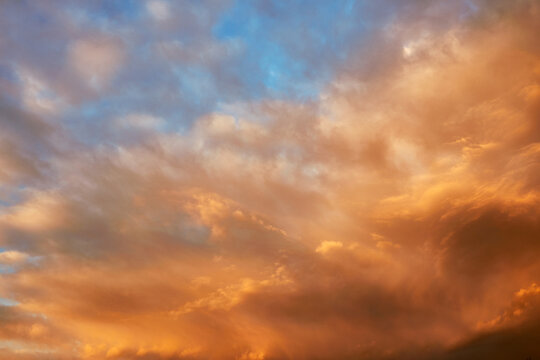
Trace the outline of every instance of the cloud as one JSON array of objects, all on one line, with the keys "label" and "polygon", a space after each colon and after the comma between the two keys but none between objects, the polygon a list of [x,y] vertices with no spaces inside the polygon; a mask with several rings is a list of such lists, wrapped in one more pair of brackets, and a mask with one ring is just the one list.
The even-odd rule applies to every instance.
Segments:
[{"label": "cloud", "polygon": [[534,283],[527,287],[515,292],[513,299],[503,312],[493,319],[480,325],[481,332],[470,339],[459,344],[442,355],[435,356],[434,359],[467,359],[473,357],[500,359],[505,359],[509,357],[521,357],[526,358],[539,356],[540,354],[535,343],[533,334],[537,332],[539,327],[539,290],[537,285]]},{"label": "cloud", "polygon": [[11,251],[6,251],[0,252],[0,263],[3,264],[13,264],[18,263],[24,261],[28,258],[28,255],[22,252],[14,250],[9,250]]},{"label": "cloud", "polygon": [[[318,98],[309,100],[254,98],[205,113],[182,131],[171,130],[175,118],[162,115],[159,108],[122,101],[134,84],[153,91],[147,72],[116,89],[115,78],[138,61],[158,61],[150,57],[133,58],[130,47],[137,38],[131,31],[103,19],[99,36],[79,33],[66,47],[67,72],[98,95],[105,92],[111,102],[81,106],[76,122],[29,109],[23,80],[19,106],[8,99],[1,104],[0,182],[15,196],[0,204],[0,263],[18,266],[1,276],[0,295],[15,302],[0,309],[0,342],[12,343],[1,350],[6,357],[44,359],[52,356],[69,359],[451,359],[537,355],[531,335],[538,331],[539,209],[539,53],[537,42],[538,6],[535,2],[387,2],[365,5],[365,10],[389,21],[361,35]],[[204,64],[215,70],[230,61],[227,44],[215,47],[202,34],[192,48],[180,31],[172,37],[170,28],[137,36],[157,36],[173,61]],[[78,122],[100,106],[110,108],[99,122],[107,141],[89,139]],[[159,22],[169,18],[165,3],[152,1],[146,7]],[[261,4],[261,9],[270,19],[283,11],[275,5]],[[201,16],[181,29],[201,29],[205,12]],[[177,83],[165,81],[168,94]],[[299,44],[298,53],[311,52],[305,47]]]},{"label": "cloud", "polygon": [[164,124],[164,120],[160,118],[147,114],[131,114],[124,117],[119,118],[115,119],[115,123],[117,126],[129,128],[136,128],[156,130]]},{"label": "cloud", "polygon": [[18,75],[23,84],[23,101],[27,110],[40,114],[57,114],[65,106],[55,93],[40,80],[26,70],[20,68]]},{"label": "cloud", "polygon": [[321,254],[327,253],[327,252],[332,250],[333,249],[342,248],[343,246],[343,244],[341,242],[337,241],[324,241],[316,248],[316,252],[323,253]]},{"label": "cloud", "polygon": [[163,21],[167,20],[170,16],[170,10],[167,2],[163,1],[155,0],[154,0],[146,2],[146,7],[151,16],[155,19],[159,21]]},{"label": "cloud", "polygon": [[69,64],[75,72],[88,87],[95,89],[99,89],[108,85],[108,84],[124,62],[125,55],[122,43],[118,40],[113,38],[102,36],[96,36],[77,40],[70,46],[68,58]]}]

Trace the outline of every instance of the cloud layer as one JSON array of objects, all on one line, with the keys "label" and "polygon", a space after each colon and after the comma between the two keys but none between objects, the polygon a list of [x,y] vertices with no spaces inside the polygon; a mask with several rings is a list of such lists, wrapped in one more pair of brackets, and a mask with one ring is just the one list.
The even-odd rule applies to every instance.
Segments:
[{"label": "cloud layer", "polygon": [[[540,190],[540,5],[535,1],[429,1],[336,2],[333,7],[296,2],[207,2],[201,5],[153,0],[138,6],[112,2],[95,5],[5,2],[0,17],[0,194],[0,357],[15,359],[407,359],[539,358],[535,335],[540,329]],[[47,44],[31,38],[39,31]],[[262,56],[250,52],[258,42]],[[328,12],[343,21],[327,21]]]}]

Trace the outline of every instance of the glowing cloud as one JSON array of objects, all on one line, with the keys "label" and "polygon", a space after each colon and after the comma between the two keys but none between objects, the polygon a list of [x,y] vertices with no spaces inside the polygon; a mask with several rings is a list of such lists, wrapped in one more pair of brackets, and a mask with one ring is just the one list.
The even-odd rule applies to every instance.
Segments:
[{"label": "glowing cloud", "polygon": [[[540,357],[534,334],[540,333],[540,70],[540,5],[535,1],[410,1],[250,2],[134,2],[42,4],[5,1],[0,9],[0,72],[0,358],[20,360],[177,359],[500,359]],[[39,30],[51,45],[44,46],[32,36]]]}]

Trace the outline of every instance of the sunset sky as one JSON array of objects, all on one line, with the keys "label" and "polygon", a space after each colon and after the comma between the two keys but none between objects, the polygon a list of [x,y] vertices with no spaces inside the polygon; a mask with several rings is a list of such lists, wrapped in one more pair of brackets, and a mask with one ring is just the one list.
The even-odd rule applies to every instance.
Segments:
[{"label": "sunset sky", "polygon": [[0,360],[482,360],[540,360],[540,0],[87,0],[0,0]]}]

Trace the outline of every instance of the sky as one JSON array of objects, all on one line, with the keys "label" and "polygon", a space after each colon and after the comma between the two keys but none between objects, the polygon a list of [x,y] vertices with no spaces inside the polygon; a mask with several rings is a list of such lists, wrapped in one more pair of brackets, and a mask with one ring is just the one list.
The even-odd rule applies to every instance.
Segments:
[{"label": "sky", "polygon": [[312,360],[393,360],[540,359],[540,73],[540,3],[536,0],[205,0],[95,0],[1,0],[0,5],[0,358],[18,360]]}]

